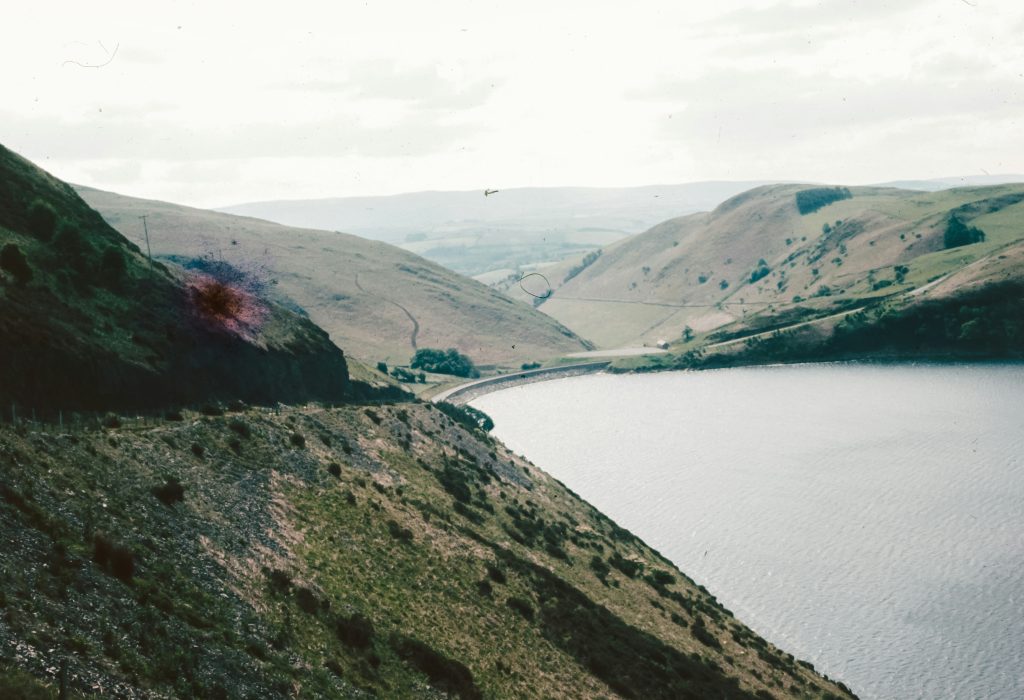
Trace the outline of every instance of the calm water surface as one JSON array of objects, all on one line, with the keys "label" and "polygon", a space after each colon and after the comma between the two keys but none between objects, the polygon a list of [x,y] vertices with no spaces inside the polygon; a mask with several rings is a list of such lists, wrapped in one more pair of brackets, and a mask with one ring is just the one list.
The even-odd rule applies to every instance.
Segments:
[{"label": "calm water surface", "polygon": [[627,376],[598,375],[558,380],[499,391],[471,402],[494,417],[498,437],[667,556],[763,636],[849,686],[863,698],[1024,698],[1024,365],[945,366],[809,365]]}]

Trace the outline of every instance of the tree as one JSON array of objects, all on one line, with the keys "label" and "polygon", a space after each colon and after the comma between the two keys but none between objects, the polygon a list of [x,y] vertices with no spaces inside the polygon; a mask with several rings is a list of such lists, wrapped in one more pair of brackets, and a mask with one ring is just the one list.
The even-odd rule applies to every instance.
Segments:
[{"label": "tree", "polygon": [[957,247],[983,241],[985,240],[985,234],[980,229],[967,225],[959,219],[956,215],[951,213],[948,222],[946,231],[944,235],[944,245],[946,249]]},{"label": "tree", "polygon": [[11,274],[19,286],[24,286],[32,277],[32,269],[30,268],[24,255],[16,244],[8,243],[0,251],[0,268]]},{"label": "tree", "polygon": [[684,327],[682,335],[684,342],[690,342],[694,337],[694,332],[692,328],[688,325]]},{"label": "tree", "polygon": [[387,363],[383,361],[378,361],[376,365],[376,370],[386,375],[387,375],[389,371]]},{"label": "tree", "polygon": [[852,193],[847,187],[833,187],[829,188],[814,188],[798,191],[795,196],[797,207],[801,215],[806,215],[824,207],[836,201],[852,198]]}]

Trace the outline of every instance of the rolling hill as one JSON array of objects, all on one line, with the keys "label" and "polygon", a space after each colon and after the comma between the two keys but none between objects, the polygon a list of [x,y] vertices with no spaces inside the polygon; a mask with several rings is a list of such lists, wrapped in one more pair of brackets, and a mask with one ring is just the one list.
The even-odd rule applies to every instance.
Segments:
[{"label": "rolling hill", "polygon": [[[641,234],[606,247],[591,263],[566,280],[570,263],[545,271],[556,291],[539,308],[604,348],[668,340],[687,347],[842,313],[900,295],[916,293],[929,284],[965,269],[984,270],[993,260],[1017,260],[1015,244],[1024,239],[1024,185],[1008,184],[925,192],[876,187],[845,187],[846,197],[815,204],[811,195],[831,190],[807,185],[774,185],[757,188],[731,198],[712,211],[668,220]],[[951,226],[961,232],[982,231],[985,240],[948,248]],[[803,214],[798,206],[798,196],[808,200]]]},{"label": "rolling hill", "polygon": [[43,412],[155,407],[220,399],[239,399],[252,402],[321,400],[339,400],[349,395],[348,369],[343,353],[310,320],[275,303],[243,275],[230,267],[188,272],[174,266],[150,263],[140,249],[116,232],[68,186],[7,149],[0,147],[0,328],[3,361],[0,365],[0,400],[6,409]]},{"label": "rolling hill", "polygon": [[482,284],[388,244],[341,233],[291,228],[262,220],[129,197],[78,186],[78,193],[117,230],[141,247],[146,245],[141,217],[145,215],[153,254],[187,264],[191,261],[225,261],[263,279],[283,297],[305,311],[347,353],[372,365],[381,359],[391,364],[406,364],[417,347],[455,347],[481,365],[517,366],[527,361],[588,348],[585,342],[554,320],[513,301]]}]

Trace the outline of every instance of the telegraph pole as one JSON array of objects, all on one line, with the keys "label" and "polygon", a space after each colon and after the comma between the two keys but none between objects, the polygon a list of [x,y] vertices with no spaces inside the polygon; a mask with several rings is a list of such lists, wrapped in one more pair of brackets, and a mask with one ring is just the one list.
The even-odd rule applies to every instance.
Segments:
[{"label": "telegraph pole", "polygon": [[147,256],[152,268],[152,259],[149,239],[147,222],[146,220],[148,215],[143,215],[138,218],[141,218],[143,223],[144,227],[145,238],[147,246]]}]

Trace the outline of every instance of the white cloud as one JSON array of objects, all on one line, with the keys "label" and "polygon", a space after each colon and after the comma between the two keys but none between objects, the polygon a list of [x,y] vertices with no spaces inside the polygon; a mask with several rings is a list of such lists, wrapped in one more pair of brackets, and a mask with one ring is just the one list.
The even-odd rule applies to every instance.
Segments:
[{"label": "white cloud", "polygon": [[[652,2],[627,7],[611,2],[487,5],[469,2],[367,4],[292,2],[269,11],[186,1],[152,8],[124,2],[49,7],[44,3],[18,7],[15,30],[0,47],[7,85],[0,115],[0,140],[57,173],[89,184],[204,206],[247,200],[519,185],[621,185],[720,178],[789,178],[852,182],[995,170],[1024,171],[1024,144],[1017,124],[1024,84],[1024,45],[1018,40],[1024,9],[1008,0],[964,2],[743,2],[725,0],[711,4]],[[82,68],[68,60],[97,66],[115,45],[117,54],[102,68]]]}]

